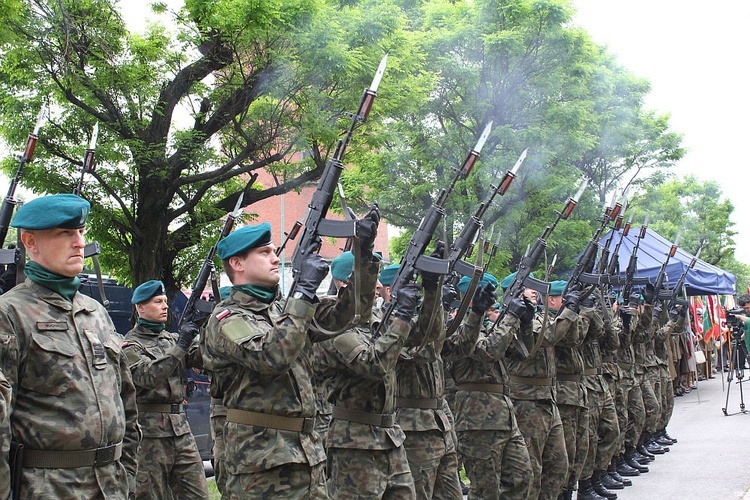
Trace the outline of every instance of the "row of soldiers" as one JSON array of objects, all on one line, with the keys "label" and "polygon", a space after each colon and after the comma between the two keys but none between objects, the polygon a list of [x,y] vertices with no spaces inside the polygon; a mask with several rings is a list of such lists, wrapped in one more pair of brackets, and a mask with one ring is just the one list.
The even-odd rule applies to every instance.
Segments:
[{"label": "row of soldiers", "polygon": [[[682,311],[663,312],[651,286],[623,307],[576,283],[553,282],[544,298],[529,290],[509,301],[503,319],[496,325],[498,287],[507,287],[511,276],[499,283],[487,273],[472,296],[468,315],[451,320],[449,308],[456,290],[441,275],[425,272],[391,299],[390,286],[398,264],[382,268],[373,248],[380,217],[376,207],[358,222],[353,250],[333,260],[330,267],[337,287],[336,295],[319,297],[317,291],[330,269],[314,247],[309,250],[295,280],[294,295],[284,299],[279,292],[279,260],[268,223],[239,228],[220,241],[216,250],[232,286],[202,329],[186,321],[175,335],[165,330],[168,306],[162,282],[154,279],[140,285],[132,295],[139,322],[122,342],[103,306],[78,292],[89,203],[74,195],[53,195],[24,204],[13,219],[29,257],[25,281],[0,298],[0,497],[35,498],[208,498],[201,462],[184,414],[182,374],[187,367],[201,367],[212,373],[212,424],[217,485],[225,498],[461,498],[459,462],[471,481],[471,498],[569,498],[578,486],[578,498],[617,498],[613,490],[629,483],[626,477],[648,472],[645,464],[674,441],[665,432],[673,404],[663,348],[665,336],[683,330]],[[510,345],[517,338],[529,351],[521,355]],[[379,281],[384,304],[374,305]],[[383,325],[384,310],[392,306],[394,311]],[[440,244],[432,256],[443,257]]]}]

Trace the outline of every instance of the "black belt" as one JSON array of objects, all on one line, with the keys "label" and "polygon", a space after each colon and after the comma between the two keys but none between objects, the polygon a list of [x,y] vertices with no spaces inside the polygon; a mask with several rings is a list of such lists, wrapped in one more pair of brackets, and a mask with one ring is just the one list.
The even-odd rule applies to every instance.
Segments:
[{"label": "black belt", "polygon": [[432,409],[440,408],[440,399],[430,398],[396,398],[396,406],[400,408]]},{"label": "black belt", "polygon": [[484,383],[467,383],[463,384],[459,384],[456,389],[460,391],[476,392],[480,392],[499,393],[508,396],[510,395],[510,388],[506,385],[502,384]]},{"label": "black belt", "polygon": [[137,405],[138,411],[144,413],[162,413],[179,414],[183,412],[183,405],[180,403],[143,403]]},{"label": "black belt", "polygon": [[36,450],[24,448],[22,464],[24,468],[34,468],[63,469],[85,467],[100,467],[108,465],[119,460],[122,454],[122,443],[118,443],[111,445],[95,449],[83,450]]},{"label": "black belt", "polygon": [[389,428],[394,426],[395,420],[395,413],[385,414],[380,414],[338,407],[334,406],[332,416],[335,419],[349,421],[362,424]]},{"label": "black belt", "polygon": [[227,409],[226,418],[227,422],[270,428],[278,430],[284,430],[309,434],[314,430],[315,418],[291,417],[262,413],[231,408]]}]

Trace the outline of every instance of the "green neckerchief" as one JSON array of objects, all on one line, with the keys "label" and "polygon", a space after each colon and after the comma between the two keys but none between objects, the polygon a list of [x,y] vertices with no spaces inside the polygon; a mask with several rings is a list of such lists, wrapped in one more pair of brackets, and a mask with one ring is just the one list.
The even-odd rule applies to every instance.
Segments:
[{"label": "green neckerchief", "polygon": [[142,326],[146,329],[151,331],[154,333],[159,333],[165,329],[166,324],[164,323],[156,322],[141,318],[138,318],[137,323]]},{"label": "green neckerchief", "polygon": [[73,298],[80,286],[80,281],[78,277],[67,277],[53,272],[33,261],[30,261],[25,264],[24,274],[30,279],[36,283],[60,295],[71,303]]},{"label": "green neckerchief", "polygon": [[242,285],[234,285],[232,288],[243,292],[251,296],[256,298],[262,302],[268,304],[272,303],[276,296],[278,289],[277,285],[272,287],[260,285],[248,284]]}]

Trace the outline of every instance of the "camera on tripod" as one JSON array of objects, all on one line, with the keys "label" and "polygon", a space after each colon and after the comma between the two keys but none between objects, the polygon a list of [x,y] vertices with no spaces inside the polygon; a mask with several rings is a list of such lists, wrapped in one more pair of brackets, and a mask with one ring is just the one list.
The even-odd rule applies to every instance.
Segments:
[{"label": "camera on tripod", "polygon": [[739,337],[744,333],[744,321],[737,316],[740,315],[745,315],[745,310],[741,307],[730,309],[725,309],[725,313],[727,325],[731,330],[733,338],[736,336]]}]

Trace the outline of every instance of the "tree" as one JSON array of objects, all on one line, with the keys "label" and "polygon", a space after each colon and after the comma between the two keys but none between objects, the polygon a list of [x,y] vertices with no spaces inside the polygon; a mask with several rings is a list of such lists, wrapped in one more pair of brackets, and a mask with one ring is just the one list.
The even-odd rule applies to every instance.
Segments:
[{"label": "tree", "polygon": [[[354,112],[361,92],[369,83],[384,53],[391,53],[389,71],[408,73],[413,60],[409,37],[403,32],[401,12],[387,1],[339,2],[315,0],[253,2],[248,0],[186,0],[184,8],[173,15],[173,32],[154,24],[143,35],[128,33],[114,0],[35,0],[23,3],[14,17],[5,18],[1,55],[0,133],[11,144],[21,143],[41,102],[50,104],[50,120],[41,133],[36,162],[29,167],[22,183],[36,192],[71,192],[93,124],[99,122],[100,132],[96,153],[98,165],[83,193],[93,204],[91,235],[107,249],[101,260],[114,275],[132,283],[161,277],[171,293],[190,281],[206,247],[215,241],[220,220],[244,192],[243,206],[306,185],[319,177],[348,112]],[[366,128],[376,130],[380,119],[411,96],[395,79],[372,112]],[[375,134],[360,134],[350,149],[352,158],[379,145]],[[278,186],[244,186],[249,174],[264,170],[276,178]]]}]

